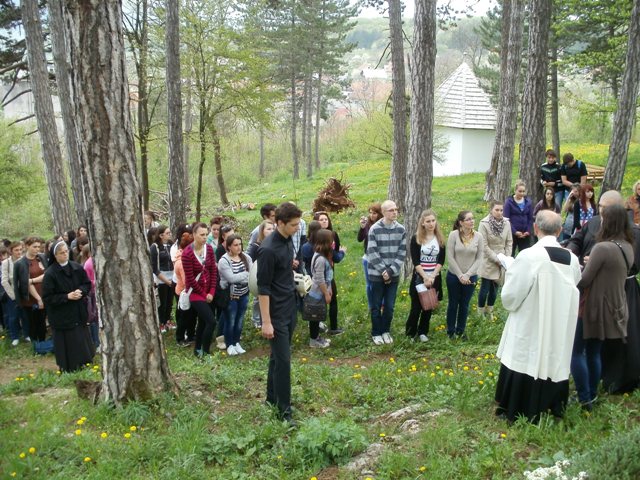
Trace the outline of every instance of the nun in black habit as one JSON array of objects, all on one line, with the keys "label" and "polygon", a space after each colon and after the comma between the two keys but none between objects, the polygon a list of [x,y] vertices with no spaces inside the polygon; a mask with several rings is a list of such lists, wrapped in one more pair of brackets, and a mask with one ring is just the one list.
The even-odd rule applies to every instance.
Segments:
[{"label": "nun in black habit", "polygon": [[54,243],[49,253],[49,266],[45,272],[43,283],[43,301],[47,312],[49,323],[53,331],[54,351],[57,364],[61,371],[71,372],[79,369],[86,364],[92,362],[95,352],[88,325],[88,311],[86,299],[91,289],[91,283],[85,271],[81,265],[69,260],[69,252],[68,247],[64,241]]}]

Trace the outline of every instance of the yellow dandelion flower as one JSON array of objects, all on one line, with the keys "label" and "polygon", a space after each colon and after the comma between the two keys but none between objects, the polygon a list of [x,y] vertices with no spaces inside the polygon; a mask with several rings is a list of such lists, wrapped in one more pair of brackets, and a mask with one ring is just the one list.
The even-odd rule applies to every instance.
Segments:
[{"label": "yellow dandelion flower", "polygon": [[128,432],[124,434],[124,438],[129,439],[131,437],[131,433]]},{"label": "yellow dandelion flower", "polygon": [[490,373],[489,371],[488,376],[492,377],[494,375],[491,371]]},{"label": "yellow dandelion flower", "polygon": [[84,458],[84,462],[86,463],[91,462],[92,458],[91,460],[91,457],[88,457],[88,456]]},{"label": "yellow dandelion flower", "polygon": [[474,367],[474,371],[476,371],[480,369],[478,368],[480,367],[476,366]]},{"label": "yellow dandelion flower", "polygon": [[385,433],[381,433],[380,432],[379,437],[382,438],[386,437],[386,434]]},{"label": "yellow dandelion flower", "polygon": [[36,450],[36,448],[34,447],[30,447],[28,451],[31,454],[35,454]]},{"label": "yellow dandelion flower", "polygon": [[426,467],[425,466],[421,466],[420,468],[419,466],[419,471],[423,472],[426,471]]},{"label": "yellow dandelion flower", "polygon": [[361,378],[361,374],[353,374],[352,378],[357,379],[357,378]]},{"label": "yellow dandelion flower", "polygon": [[468,366],[464,366],[463,369],[464,371],[468,371],[469,369],[469,367]]},{"label": "yellow dandelion flower", "polygon": [[36,376],[32,373],[30,373],[29,376],[30,378],[34,378]]},{"label": "yellow dandelion flower", "polygon": [[80,419],[76,421],[77,425],[83,425],[84,421],[85,420]]},{"label": "yellow dandelion flower", "polygon": [[26,457],[26,453],[25,452],[21,452],[19,455],[19,458],[24,459]]},{"label": "yellow dandelion flower", "polygon": [[76,429],[74,433],[78,436],[81,435],[82,431],[81,429]]},{"label": "yellow dandelion flower", "polygon": [[430,374],[430,377],[435,377],[436,374],[433,372]]},{"label": "yellow dandelion flower", "polygon": [[16,476],[16,472],[14,471],[10,473],[11,478],[12,477],[15,477]]},{"label": "yellow dandelion flower", "polygon": [[309,479],[311,480],[317,480],[317,478],[318,477],[314,476]]},{"label": "yellow dandelion flower", "polygon": [[82,415],[81,420],[86,421],[87,419],[87,417],[83,416]]},{"label": "yellow dandelion flower", "polygon": [[500,438],[505,439],[507,437],[506,433],[501,433],[500,436]]},{"label": "yellow dandelion flower", "polygon": [[395,361],[394,357],[390,357],[389,360],[391,363],[395,363]]},{"label": "yellow dandelion flower", "polygon": [[334,362],[336,360],[332,357],[330,357],[329,360],[330,362]]},{"label": "yellow dandelion flower", "polygon": [[442,368],[438,365],[437,364],[435,368],[437,369],[435,370],[439,370]]},{"label": "yellow dandelion flower", "polygon": [[278,460],[279,458],[279,460],[283,458],[282,455],[278,455],[277,458]]},{"label": "yellow dandelion flower", "polygon": [[482,384],[483,386],[484,382],[483,380],[479,380],[478,382],[481,386]]},{"label": "yellow dandelion flower", "polygon": [[357,364],[355,365],[354,366],[355,369],[359,369],[360,367],[361,366]]},{"label": "yellow dandelion flower", "polygon": [[628,398],[629,396],[629,394],[628,393],[624,393],[623,396],[623,398]]},{"label": "yellow dandelion flower", "polygon": [[102,439],[106,439],[108,436],[107,432],[102,432],[101,435],[100,435]]},{"label": "yellow dandelion flower", "polygon": [[138,428],[134,425],[132,426],[130,426],[130,430],[131,432],[135,432],[137,429]]},{"label": "yellow dandelion flower", "polygon": [[307,360],[306,356],[305,358],[304,356],[302,359],[302,362],[306,362]]}]

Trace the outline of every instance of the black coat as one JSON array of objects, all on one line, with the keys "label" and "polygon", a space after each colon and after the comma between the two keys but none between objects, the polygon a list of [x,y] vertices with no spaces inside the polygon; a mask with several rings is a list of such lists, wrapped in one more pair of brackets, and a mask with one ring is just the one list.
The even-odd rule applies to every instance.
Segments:
[{"label": "black coat", "polygon": [[[86,299],[91,289],[91,283],[82,265],[70,260],[67,266],[62,267],[57,263],[52,264],[45,272],[43,284],[42,298],[46,308],[50,325],[55,329],[66,330],[71,329],[78,325],[85,325],[88,321],[88,311]],[[79,300],[68,300],[67,294],[80,288],[83,297]]]}]

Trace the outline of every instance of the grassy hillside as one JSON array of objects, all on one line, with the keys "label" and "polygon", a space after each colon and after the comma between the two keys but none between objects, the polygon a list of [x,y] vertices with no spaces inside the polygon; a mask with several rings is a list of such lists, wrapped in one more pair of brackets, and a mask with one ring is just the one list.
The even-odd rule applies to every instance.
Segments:
[{"label": "grassy hillside", "polygon": [[[563,422],[545,418],[538,427],[521,422],[511,427],[494,417],[493,395],[500,362],[494,356],[506,316],[499,307],[493,320],[482,319],[473,307],[468,324],[469,342],[449,342],[444,331],[446,300],[433,317],[428,344],[415,344],[402,337],[409,304],[406,284],[400,287],[392,331],[397,343],[375,348],[371,342],[361,262],[362,246],[356,242],[357,220],[371,201],[385,199],[389,165],[385,162],[364,162],[356,164],[334,164],[319,172],[316,179],[294,182],[286,178],[232,192],[231,198],[258,203],[291,199],[307,210],[326,176],[343,174],[358,208],[333,217],[333,223],[348,251],[345,260],[336,267],[339,302],[339,323],[346,331],[325,350],[308,349],[308,326],[300,320],[293,342],[293,400],[300,429],[289,432],[264,405],[268,346],[247,321],[242,339],[248,355],[231,358],[219,352],[206,362],[195,359],[190,349],[178,349],[169,333],[165,338],[170,366],[180,386],[179,398],[165,396],[150,404],[134,403],[120,410],[78,399],[72,384],[75,379],[99,379],[101,364],[74,374],[57,374],[52,357],[33,357],[25,343],[13,349],[4,336],[0,344],[0,433],[2,439],[1,478],[25,478],[292,479],[492,479],[523,478],[523,472],[567,458],[576,462],[575,468],[595,473],[592,478],[639,478],[638,451],[640,392],[627,396],[605,396],[590,416],[571,403]],[[466,208],[485,214],[483,174],[435,179],[432,200],[447,233],[458,210]],[[589,163],[603,164],[607,146],[575,146],[563,147]],[[640,175],[640,147],[634,144],[624,185],[627,189]],[[259,221],[257,211],[233,211],[245,233]],[[345,466],[373,444],[379,444],[379,451],[355,471]],[[410,406],[409,411],[389,414]]]}]

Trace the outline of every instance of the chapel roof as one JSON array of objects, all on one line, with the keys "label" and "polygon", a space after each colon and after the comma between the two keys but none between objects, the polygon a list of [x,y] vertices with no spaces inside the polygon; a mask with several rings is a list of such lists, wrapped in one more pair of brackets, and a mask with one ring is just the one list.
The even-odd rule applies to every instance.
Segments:
[{"label": "chapel roof", "polygon": [[465,61],[436,89],[435,96],[436,125],[467,129],[480,129],[491,130],[496,128],[496,111],[491,104],[488,96],[480,86],[477,78],[469,65]]}]

